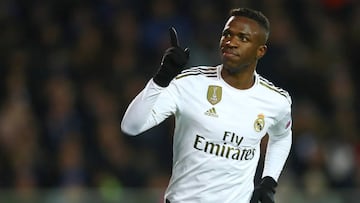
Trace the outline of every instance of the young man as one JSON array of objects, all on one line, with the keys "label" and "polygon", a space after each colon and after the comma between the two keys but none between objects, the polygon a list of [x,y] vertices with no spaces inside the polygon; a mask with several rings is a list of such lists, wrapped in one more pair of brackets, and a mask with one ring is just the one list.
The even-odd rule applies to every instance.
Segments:
[{"label": "young man", "polygon": [[[256,71],[257,62],[266,52],[267,48],[266,44],[269,34],[269,21],[261,12],[246,8],[232,9],[229,18],[225,25],[220,42],[220,48],[222,59],[222,64],[214,67],[207,67],[203,66],[182,70],[188,60],[189,51],[179,47],[175,29],[170,29],[171,47],[165,52],[159,70],[146,86],[129,105],[121,124],[122,130],[128,135],[137,135],[159,124],[171,115],[175,115],[175,129],[173,141],[173,162],[172,175],[165,194],[166,202],[177,203],[270,203],[274,202],[274,194],[278,179],[288,155],[291,145],[292,138],[291,125],[291,99],[287,92],[260,76]],[[254,189],[254,178],[260,154],[260,141],[267,133],[269,137],[261,184]]]}]

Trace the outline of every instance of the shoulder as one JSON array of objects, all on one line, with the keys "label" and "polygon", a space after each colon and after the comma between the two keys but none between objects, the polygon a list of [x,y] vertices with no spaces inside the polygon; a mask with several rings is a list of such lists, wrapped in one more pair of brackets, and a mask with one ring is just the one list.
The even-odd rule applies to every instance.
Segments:
[{"label": "shoulder", "polygon": [[217,66],[196,66],[184,70],[179,74],[177,75],[175,79],[177,80],[187,78],[199,77],[216,78],[218,77],[218,73],[219,67]]},{"label": "shoulder", "polygon": [[277,98],[277,100],[281,100],[290,105],[292,104],[292,100],[290,95],[287,91],[271,82],[262,76],[260,75],[258,75],[258,83],[261,88],[262,86],[263,91],[266,92],[272,96],[272,98]]},{"label": "shoulder", "polygon": [[211,81],[218,80],[218,67],[208,66],[196,66],[184,70],[173,79],[168,87],[165,90],[175,98],[193,97],[197,95],[199,91],[203,91],[203,89],[208,87],[208,85]]}]

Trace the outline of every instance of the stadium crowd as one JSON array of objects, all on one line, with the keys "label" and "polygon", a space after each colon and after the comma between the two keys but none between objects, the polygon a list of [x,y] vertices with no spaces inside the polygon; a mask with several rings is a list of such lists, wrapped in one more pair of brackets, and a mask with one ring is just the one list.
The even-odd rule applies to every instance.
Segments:
[{"label": "stadium crowd", "polygon": [[[168,29],[171,25],[177,28],[181,44],[190,48],[190,65],[215,65],[219,63],[218,40],[230,7],[250,7],[262,10],[270,18],[271,30],[268,53],[261,59],[257,71],[290,92],[293,100],[293,147],[279,185],[285,192],[295,187],[302,192],[320,198],[323,191],[335,191],[360,188],[360,134],[359,81],[356,74],[360,61],[357,50],[360,45],[360,2],[355,0],[304,0],[240,1],[230,0],[222,1],[188,0],[184,1],[164,0],[32,0],[1,0],[0,8],[0,188],[18,191],[28,191],[51,188],[89,188],[112,187],[137,188],[161,188],[166,186],[171,168],[171,138],[173,123],[171,119],[138,137],[125,136],[120,130],[120,121],[127,106],[158,68],[164,50],[169,46]],[[336,202],[336,197],[326,202]]]}]

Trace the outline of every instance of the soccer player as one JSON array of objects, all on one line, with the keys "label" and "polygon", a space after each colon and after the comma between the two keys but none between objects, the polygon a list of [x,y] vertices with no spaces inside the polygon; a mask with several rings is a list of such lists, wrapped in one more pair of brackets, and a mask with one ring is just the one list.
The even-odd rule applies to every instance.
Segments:
[{"label": "soccer player", "polygon": [[[273,203],[275,190],[278,179],[288,156],[292,142],[291,119],[291,99],[288,92],[276,86],[261,76],[256,71],[257,62],[266,52],[267,48],[266,44],[269,34],[269,21],[261,12],[247,8],[232,9],[223,30],[219,45],[222,60],[222,64],[213,67],[203,66],[193,67],[183,70],[189,58],[189,50],[181,48],[178,43],[177,34],[175,28],[170,28],[170,35],[171,47],[165,51],[160,67],[155,75],[129,105],[121,123],[122,131],[130,135],[137,135],[161,123],[172,114],[175,118],[175,127],[173,141],[173,158],[172,175],[165,193],[166,203]],[[269,135],[261,183],[254,188],[254,178],[260,154],[260,143],[265,134]]]}]

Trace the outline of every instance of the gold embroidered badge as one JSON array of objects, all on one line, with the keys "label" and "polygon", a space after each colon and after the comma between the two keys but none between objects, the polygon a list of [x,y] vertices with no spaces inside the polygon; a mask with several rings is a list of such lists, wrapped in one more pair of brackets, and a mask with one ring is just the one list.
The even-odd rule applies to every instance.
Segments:
[{"label": "gold embroidered badge", "polygon": [[222,97],[222,87],[220,86],[211,85],[208,87],[207,96],[207,100],[213,105],[214,105],[220,102],[220,101]]}]

